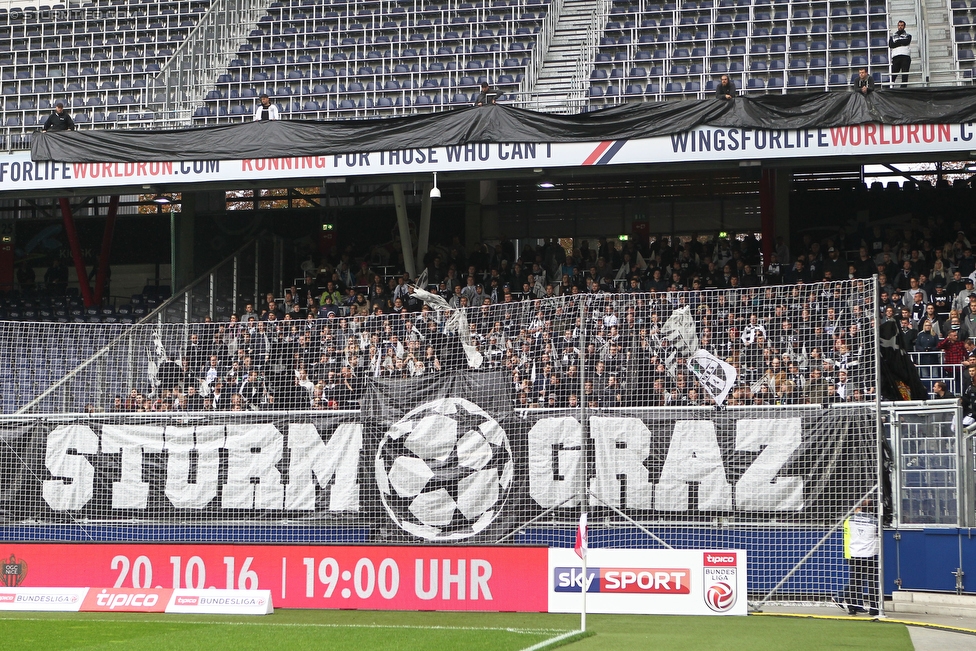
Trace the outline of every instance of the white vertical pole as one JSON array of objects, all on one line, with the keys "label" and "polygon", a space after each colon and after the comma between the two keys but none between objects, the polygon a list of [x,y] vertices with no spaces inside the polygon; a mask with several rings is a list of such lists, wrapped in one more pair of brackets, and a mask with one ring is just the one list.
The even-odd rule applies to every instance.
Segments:
[{"label": "white vertical pole", "polygon": [[587,555],[585,550],[582,555],[582,587],[581,594],[582,592],[581,615],[581,630],[585,632],[586,630],[586,598],[588,585],[587,576]]},{"label": "white vertical pole", "polygon": [[[876,418],[876,441],[875,449],[877,469],[877,492],[875,496],[877,522],[878,552],[877,559],[878,569],[876,575],[870,579],[876,582],[877,602],[876,606],[880,615],[884,616],[884,535],[883,524],[885,516],[884,504],[885,474],[883,451],[885,433],[881,415],[881,404],[880,386],[875,389],[874,407]],[[875,361],[874,375],[880,385],[881,363],[880,356],[879,278],[876,273],[871,280],[874,340]]]}]

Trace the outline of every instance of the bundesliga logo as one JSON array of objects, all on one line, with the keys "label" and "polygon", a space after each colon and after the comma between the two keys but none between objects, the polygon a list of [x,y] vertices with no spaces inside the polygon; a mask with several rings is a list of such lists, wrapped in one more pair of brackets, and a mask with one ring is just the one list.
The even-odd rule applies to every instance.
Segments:
[{"label": "bundesliga logo", "polygon": [[720,554],[716,554],[705,552],[703,560],[703,594],[706,605],[713,611],[721,613],[730,610],[735,604],[737,599],[736,590],[736,553],[732,552]]},{"label": "bundesliga logo", "polygon": [[416,536],[430,540],[455,540],[469,538],[484,530],[497,516],[505,502],[514,478],[514,463],[508,435],[494,418],[474,403],[461,398],[442,398],[417,407],[392,426],[379,445],[375,465],[375,473],[384,506],[397,525]]},{"label": "bundesliga logo", "polygon": [[12,553],[9,558],[0,562],[0,566],[2,566],[2,575],[0,575],[0,583],[7,587],[15,587],[20,585],[25,579],[27,572],[27,565],[26,561],[17,558]]}]

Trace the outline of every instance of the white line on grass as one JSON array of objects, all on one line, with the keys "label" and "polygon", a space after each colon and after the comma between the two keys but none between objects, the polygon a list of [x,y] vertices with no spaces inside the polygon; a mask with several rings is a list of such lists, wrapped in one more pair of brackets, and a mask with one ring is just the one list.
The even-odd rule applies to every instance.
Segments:
[{"label": "white line on grass", "polygon": [[[326,628],[398,629],[507,632],[517,634],[538,634],[563,633],[565,629],[524,629],[505,627],[488,627],[434,626],[394,624],[353,624],[319,623],[269,622],[250,622],[207,620],[164,619],[148,620],[100,618],[86,618],[78,622],[94,622],[127,624],[132,623],[165,624],[182,624],[238,626],[297,627]],[[5,617],[0,617],[0,621],[58,621],[51,618],[25,617]],[[565,635],[578,633],[580,631],[571,631]]]},{"label": "white line on grass", "polygon": [[539,651],[548,648],[552,645],[574,636],[581,634],[582,630],[577,630],[573,631],[570,631],[549,639],[543,641],[521,650],[522,651]]}]

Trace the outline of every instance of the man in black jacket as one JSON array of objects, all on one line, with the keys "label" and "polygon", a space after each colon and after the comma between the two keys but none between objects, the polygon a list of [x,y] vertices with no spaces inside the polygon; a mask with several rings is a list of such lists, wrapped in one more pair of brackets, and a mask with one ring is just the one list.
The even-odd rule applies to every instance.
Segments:
[{"label": "man in black jacket", "polygon": [[897,30],[890,36],[888,44],[891,55],[891,84],[894,88],[898,72],[902,73],[902,88],[907,88],[908,74],[911,62],[910,49],[912,36],[906,32],[906,23],[903,21],[898,21],[897,26]]},{"label": "man in black jacket", "polygon": [[721,75],[720,82],[716,87],[716,99],[724,101],[731,101],[736,95],[736,88],[734,82],[733,83],[727,75]]},{"label": "man in black jacket", "polygon": [[71,117],[64,110],[64,106],[62,102],[57,102],[55,106],[55,111],[48,117],[43,126],[42,131],[44,132],[53,131],[51,132],[69,131],[75,129],[75,125]]},{"label": "man in black jacket", "polygon": [[482,106],[494,104],[497,98],[498,93],[492,90],[487,82],[481,82],[481,89],[479,94],[475,100],[475,106]]},{"label": "man in black jacket", "polygon": [[874,91],[874,80],[868,73],[867,68],[861,68],[858,73],[858,77],[854,81],[854,87],[855,91],[863,95],[867,95]]}]

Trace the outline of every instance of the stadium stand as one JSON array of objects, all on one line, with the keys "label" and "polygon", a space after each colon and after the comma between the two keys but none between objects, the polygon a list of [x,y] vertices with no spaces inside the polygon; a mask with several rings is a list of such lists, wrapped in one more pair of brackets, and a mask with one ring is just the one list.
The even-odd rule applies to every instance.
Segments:
[{"label": "stadium stand", "polygon": [[[870,64],[876,82],[887,82],[887,8],[885,3],[849,2],[775,3],[766,0],[747,1],[733,0],[690,0],[679,4],[633,3],[628,0],[614,0],[591,75],[591,105],[610,104],[619,100],[606,98],[605,90],[613,73],[641,63],[652,65],[651,80],[667,90],[669,84],[682,84],[684,88],[703,88],[706,93],[713,88],[715,75],[729,74],[738,89],[783,91],[784,70],[788,70],[786,88],[827,90],[846,87],[857,66]],[[656,92],[651,99],[662,99]]]},{"label": "stadium stand", "polygon": [[[944,242],[880,228],[807,242],[805,251],[793,257],[783,245],[766,264],[760,260],[758,242],[748,232],[735,237],[656,237],[645,245],[607,240],[559,254],[552,242],[536,250],[529,245],[510,266],[500,245],[470,252],[471,265],[456,253],[433,253],[429,290],[442,295],[451,306],[466,309],[476,347],[496,366],[510,368],[515,385],[525,381],[525,342],[536,362],[545,351],[556,375],[566,364],[552,362],[565,328],[546,327],[540,317],[558,297],[592,301],[600,313],[599,336],[607,348],[620,337],[620,350],[633,359],[641,327],[647,336],[641,372],[657,373],[655,358],[664,355],[659,328],[678,305],[700,306],[711,351],[736,365],[749,390],[733,399],[798,402],[869,398],[874,368],[864,369],[858,360],[871,343],[863,339],[871,306],[844,299],[845,292],[864,293],[854,285],[831,287],[806,284],[848,276],[865,281],[877,272],[882,290],[878,319],[904,325],[924,383],[931,392],[940,380],[957,396],[968,386],[966,352],[947,350],[942,342],[957,323],[970,351],[976,338],[976,319],[964,281],[975,260],[965,237],[947,235]],[[389,360],[390,336],[406,342],[413,326],[432,318],[406,291],[403,270],[373,263],[368,250],[360,259],[321,260],[318,274],[299,279],[280,296],[236,297],[226,291],[183,294],[168,302],[169,286],[150,286],[114,306],[84,308],[74,289],[61,298],[42,285],[14,290],[0,297],[0,334],[18,350],[9,375],[0,379],[3,413],[15,412],[88,359],[93,361],[45,403],[64,411],[108,408],[107,400],[116,395],[150,396],[142,410],[179,408],[179,395],[158,391],[150,380],[167,361],[180,364],[181,372],[202,379],[217,354],[216,375],[231,389],[244,378],[240,369],[280,367],[305,373],[313,384],[327,380],[328,369],[339,375],[351,359],[338,344],[329,352],[327,339],[341,331],[379,334],[383,354],[352,370],[387,375],[406,374],[406,353],[399,348]],[[845,399],[802,392],[812,379],[838,378],[842,370],[857,391]],[[716,289],[745,290],[746,301],[731,306]],[[913,309],[909,297],[921,290],[932,314]],[[546,406],[547,395],[531,391],[523,398],[531,405]],[[662,382],[660,401],[678,400],[669,381]],[[217,287],[231,287],[227,267],[217,272]],[[780,395],[776,385],[788,379],[795,393]],[[186,347],[195,336],[201,348],[191,356]],[[927,318],[935,337],[921,336]],[[437,338],[444,337],[443,323],[435,318]],[[768,372],[775,376],[772,384],[761,382]],[[456,365],[441,355],[437,365]]]},{"label": "stadium stand", "polygon": [[[196,98],[191,113],[179,119],[201,124],[249,120],[257,94],[268,92],[286,119],[335,118],[436,111],[468,104],[484,80],[501,90],[500,101],[521,101],[532,93],[530,73],[547,53],[539,50],[548,15],[563,5],[542,0],[482,0],[474,1],[285,0],[272,2],[229,57],[229,66],[213,71],[211,85]],[[778,3],[767,0],[688,0],[679,4],[612,0],[601,5],[604,29],[580,83],[590,108],[627,101],[657,101],[671,97],[702,97],[712,92],[716,75],[729,74],[738,87],[753,93],[844,89],[858,66],[870,66],[876,82],[887,82],[889,14],[886,2],[860,0]],[[213,4],[208,0],[143,1],[104,0],[0,10],[0,116],[6,148],[23,148],[56,101],[63,101],[81,128],[170,126],[172,117],[161,112],[163,96],[152,90],[176,52]],[[959,0],[951,1],[953,56],[960,77],[972,78],[973,60],[971,8]]]}]

